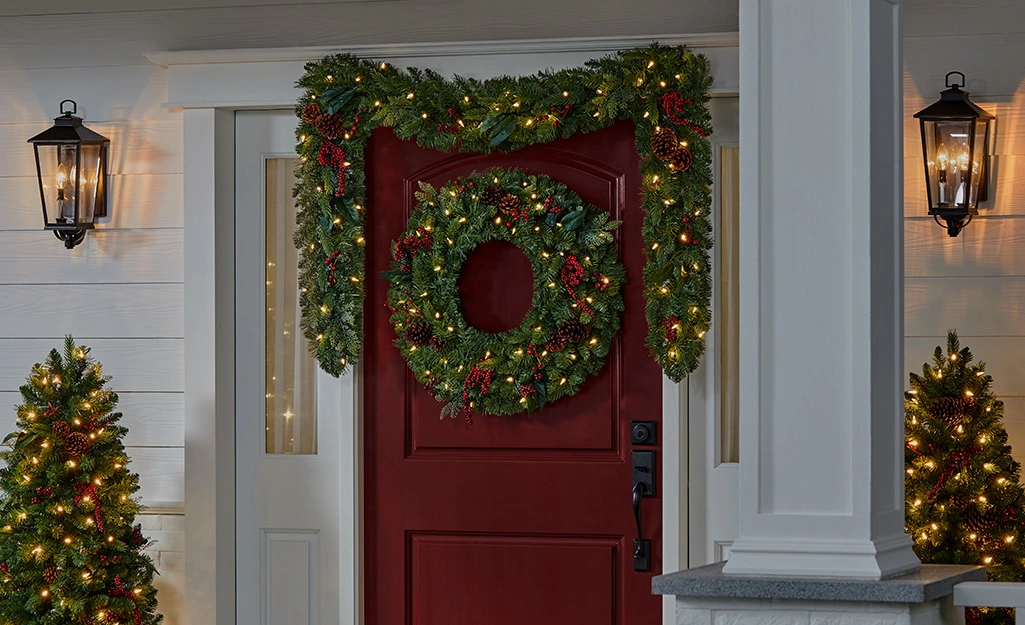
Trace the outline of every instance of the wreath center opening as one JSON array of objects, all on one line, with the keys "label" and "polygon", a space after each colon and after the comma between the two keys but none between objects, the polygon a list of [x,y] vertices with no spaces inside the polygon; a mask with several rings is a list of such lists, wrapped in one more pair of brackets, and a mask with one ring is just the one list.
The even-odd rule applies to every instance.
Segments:
[{"label": "wreath center opening", "polygon": [[463,264],[458,283],[461,312],[468,323],[482,332],[497,334],[515,328],[521,324],[532,306],[534,276],[530,261],[519,247],[509,242],[495,239],[480,244],[469,253]]}]

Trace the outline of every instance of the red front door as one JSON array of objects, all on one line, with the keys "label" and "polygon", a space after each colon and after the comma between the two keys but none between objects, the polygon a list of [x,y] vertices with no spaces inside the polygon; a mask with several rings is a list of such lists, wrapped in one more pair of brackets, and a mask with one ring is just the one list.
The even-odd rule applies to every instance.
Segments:
[{"label": "red front door", "polygon": [[[368,625],[651,625],[661,622],[661,601],[651,594],[650,579],[661,570],[661,497],[645,498],[642,504],[645,536],[653,539],[652,573],[634,572],[633,543],[637,533],[631,503],[630,420],[660,421],[662,374],[646,352],[642,276],[643,258],[638,164],[632,124],[624,122],[605,130],[507,154],[449,154],[425,150],[397,139],[389,128],[376,130],[367,152],[368,222],[368,292],[364,365],[366,621]],[[385,302],[388,283],[378,275],[390,266],[390,242],[401,234],[420,180],[439,186],[452,179],[496,166],[547,174],[623,222],[616,238],[628,278],[622,327],[603,372],[589,380],[576,396],[562,399],[531,415],[476,417],[470,426],[461,419],[438,420],[441,407],[414,379],[396,348]],[[499,330],[519,324],[532,293],[530,267],[517,248],[492,244],[466,260],[462,283],[465,315],[484,330]]]}]

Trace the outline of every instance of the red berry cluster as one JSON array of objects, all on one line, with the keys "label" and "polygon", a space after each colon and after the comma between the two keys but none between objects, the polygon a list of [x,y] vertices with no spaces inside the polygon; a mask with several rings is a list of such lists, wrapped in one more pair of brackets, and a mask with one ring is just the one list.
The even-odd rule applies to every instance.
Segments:
[{"label": "red berry cluster", "polygon": [[528,385],[521,385],[518,390],[522,397],[528,397],[536,393],[536,388],[532,386]]},{"label": "red berry cluster", "polygon": [[567,292],[575,299],[578,306],[589,315],[593,316],[593,312],[576,293],[573,287],[579,286],[585,275],[585,272],[575,255],[568,255],[561,271],[561,281]]},{"label": "red berry cluster", "polygon": [[534,357],[537,361],[532,367],[535,372],[533,376],[535,380],[540,380],[544,377],[542,372],[543,366],[540,359],[540,354],[535,345],[532,343],[528,345],[527,354]]},{"label": "red berry cluster", "polygon": [[[402,302],[402,307],[407,315],[414,314],[419,315],[423,314],[419,311],[413,313],[409,312],[413,309],[413,304],[407,299]],[[386,303],[385,306],[393,313],[398,311],[398,307],[393,307]],[[407,316],[405,320],[406,324],[412,322],[412,316]],[[407,296],[409,295],[409,290],[403,290],[403,294]]]},{"label": "red berry cluster", "polygon": [[555,200],[554,196],[548,196],[545,200],[543,206],[546,211],[550,213],[561,213],[561,207],[555,204]]},{"label": "red berry cluster", "polygon": [[[561,114],[564,117],[571,110],[571,105],[567,103],[562,109],[560,114],[558,107],[554,106],[554,105],[550,107],[551,117],[555,119],[553,119],[553,126],[557,127],[560,123],[559,115]],[[550,116],[545,115],[543,120],[547,120]],[[542,118],[537,118],[540,120]]]},{"label": "red berry cluster", "polygon": [[665,337],[666,341],[671,342],[675,341],[677,338],[677,331],[675,326],[679,326],[680,322],[679,318],[673,316],[662,319],[662,325],[665,330]]},{"label": "red berry cluster", "polygon": [[94,513],[97,529],[102,532],[104,529],[104,519],[101,504],[95,487],[91,484],[75,484],[76,495],[71,502],[77,506],[87,495],[94,503]]},{"label": "red berry cluster", "polygon": [[326,141],[319,147],[317,161],[321,166],[328,167],[336,170],[337,180],[335,195],[339,197],[344,194],[345,184],[344,175],[347,168],[345,151],[340,147],[330,141]]},{"label": "red berry cluster", "polygon": [[[687,241],[694,245],[700,245],[700,242],[696,236],[695,238],[692,232],[688,227],[683,233],[686,237]],[[684,224],[689,224],[689,218],[685,216],[681,219]]]},{"label": "red berry cluster", "polygon": [[9,572],[8,567],[6,562],[0,562],[0,572],[7,573]]},{"label": "red berry cluster", "polygon": [[[135,621],[136,625],[141,625],[142,619],[142,614],[137,605],[138,599],[136,595],[123,587],[120,575],[115,575],[115,589],[108,590],[108,595],[113,596],[118,596],[128,598],[135,604],[134,613]],[[110,621],[111,612],[107,612],[108,621]],[[119,616],[118,618],[119,622],[121,620]]]},{"label": "red berry cluster", "polygon": [[44,413],[44,417],[48,419],[54,418],[58,416],[60,411],[58,407],[51,404],[48,404],[47,408]]},{"label": "red berry cluster", "polygon": [[466,423],[472,424],[472,414],[469,409],[470,399],[470,391],[478,387],[481,396],[485,395],[488,391],[492,382],[493,371],[485,369],[475,365],[470,370],[464,381],[464,388],[462,396],[464,406],[466,410],[465,417]]},{"label": "red berry cluster", "polygon": [[100,555],[101,564],[107,564],[108,562],[117,563],[123,563],[124,559],[122,556],[114,556]]},{"label": "red berry cluster", "polygon": [[525,222],[529,221],[530,216],[528,209],[523,209],[521,210],[515,210],[509,211],[507,220],[505,224],[506,228],[512,228],[515,224],[516,221]]},{"label": "red berry cluster", "polygon": [[337,268],[337,262],[340,255],[340,250],[334,250],[331,255],[325,258],[325,264],[328,270],[328,278],[327,282],[328,286],[334,286],[336,281],[335,276]]},{"label": "red berry cluster", "polygon": [[[978,447],[974,445],[952,454],[947,463],[945,471],[941,474],[936,484],[929,494],[929,499],[934,499],[939,492],[952,475],[968,466],[973,456],[982,450]],[[914,449],[907,441],[906,445]]]},{"label": "red berry cluster", "polygon": [[[440,132],[445,132],[454,133],[458,132],[462,127],[457,123],[447,124],[439,123],[436,129]],[[455,108],[449,107],[448,112],[449,116],[454,119],[457,118],[458,114]]]},{"label": "red berry cluster", "polygon": [[694,103],[692,99],[685,99],[677,92],[669,92],[660,96],[659,101],[668,118],[675,124],[685,126],[700,136],[705,137],[710,133],[689,121],[684,115],[686,107]]},{"label": "red berry cluster", "polygon": [[400,267],[401,271],[410,271],[411,268],[409,262],[414,258],[419,250],[423,250],[430,249],[433,244],[433,234],[422,227],[418,227],[416,235],[410,235],[397,242],[393,256],[394,260],[398,261],[402,263]]},{"label": "red berry cluster", "polygon": [[595,281],[594,284],[595,288],[603,292],[607,291],[610,285],[606,277],[601,274],[602,273],[595,271],[592,276]]},{"label": "red berry cluster", "polygon": [[31,498],[31,503],[35,504],[40,502],[42,498],[51,498],[54,494],[54,490],[49,487],[36,487],[36,496]]}]

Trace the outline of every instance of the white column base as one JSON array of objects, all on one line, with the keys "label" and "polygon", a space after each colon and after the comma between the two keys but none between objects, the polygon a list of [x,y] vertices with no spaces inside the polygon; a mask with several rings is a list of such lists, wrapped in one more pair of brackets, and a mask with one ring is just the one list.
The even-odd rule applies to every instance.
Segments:
[{"label": "white column base", "polygon": [[951,595],[922,603],[892,603],[720,598],[678,598],[676,604],[676,625],[927,625],[964,625],[964,610],[955,606]]},{"label": "white column base", "polygon": [[912,549],[913,541],[904,533],[885,541],[790,539],[741,537],[732,545],[730,558],[725,564],[723,573],[730,574],[860,577],[875,579],[883,579],[918,569],[921,562]]}]

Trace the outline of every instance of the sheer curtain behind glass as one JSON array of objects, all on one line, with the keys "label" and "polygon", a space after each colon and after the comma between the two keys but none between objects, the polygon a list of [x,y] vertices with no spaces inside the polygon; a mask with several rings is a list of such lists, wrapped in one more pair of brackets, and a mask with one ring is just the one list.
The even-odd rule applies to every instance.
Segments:
[{"label": "sheer curtain behind glass", "polygon": [[739,279],[738,274],[739,252],[739,147],[723,147],[720,151],[720,167],[718,184],[720,192],[719,221],[719,283],[717,307],[717,317],[719,342],[720,416],[720,463],[739,462]]},{"label": "sheer curtain behind glass", "polygon": [[296,208],[292,194],[295,178],[296,158],[275,158],[266,160],[266,306],[265,329],[266,363],[266,454],[317,454],[316,380],[317,366],[299,326],[300,315],[297,279],[298,254],[293,243]]}]

